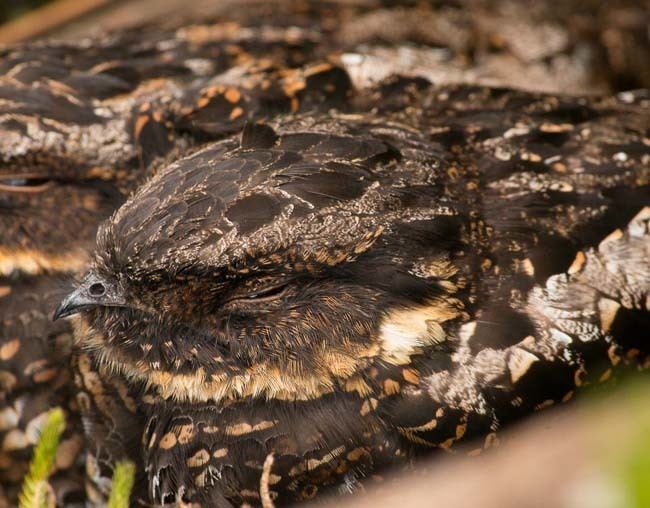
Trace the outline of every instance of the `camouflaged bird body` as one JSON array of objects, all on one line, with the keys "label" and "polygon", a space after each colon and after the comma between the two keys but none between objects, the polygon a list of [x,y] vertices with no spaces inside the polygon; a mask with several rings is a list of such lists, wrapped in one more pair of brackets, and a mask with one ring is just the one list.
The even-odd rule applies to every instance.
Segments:
[{"label": "camouflaged bird body", "polygon": [[149,502],[193,501],[207,505],[260,504],[262,467],[269,453],[276,457],[267,480],[270,498],[281,504],[310,498],[335,486],[348,488],[385,467],[408,466],[420,451],[472,443],[472,454],[496,444],[499,427],[545,406],[570,399],[577,387],[609,379],[615,367],[647,362],[649,222],[648,101],[641,92],[607,100],[557,97],[477,87],[433,87],[420,80],[393,79],[358,99],[357,113],[298,116],[278,120],[273,127],[249,125],[241,136],[209,147],[169,166],[140,188],[99,232],[97,253],[88,277],[120,292],[121,303],[85,306],[76,322],[76,336],[84,352],[78,360],[85,421],[113,438],[116,448],[95,440],[93,474],[104,493],[113,460],[125,454],[143,466]]}]

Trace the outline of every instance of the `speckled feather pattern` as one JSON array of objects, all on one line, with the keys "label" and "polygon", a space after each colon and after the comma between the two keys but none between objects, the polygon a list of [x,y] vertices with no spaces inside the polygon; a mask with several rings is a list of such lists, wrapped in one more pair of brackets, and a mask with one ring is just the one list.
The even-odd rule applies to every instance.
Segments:
[{"label": "speckled feather pattern", "polygon": [[[573,93],[647,83],[635,63],[647,48],[638,41],[639,25],[601,8],[590,23],[609,34],[596,42],[552,20],[574,14],[531,9],[526,44],[508,31],[521,8],[507,4],[481,11],[380,6],[366,13],[322,3],[317,7],[231,13],[238,22],[137,30],[73,43],[33,43],[2,49],[0,88],[0,403],[0,479],[12,497],[47,407],[62,405],[70,418],[53,482],[60,504],[78,501],[83,463],[89,500],[104,502],[115,460],[127,455],[138,464],[138,497],[143,503],[185,499],[212,505],[260,504],[260,471],[269,452],[276,456],[267,487],[278,506],[334,491],[350,491],[395,467],[411,468],[420,453],[472,442],[471,454],[495,445],[504,424],[571,397],[577,388],[609,380],[622,368],[646,367],[648,311],[648,207],[650,200],[647,91],[625,92],[612,98],[555,96],[470,85],[433,86],[425,79],[515,84],[544,91],[557,82]],[[90,268],[117,282],[130,305],[88,311],[76,321],[76,351],[69,371],[70,323],[49,323],[49,315],[64,291],[57,274],[80,275]],[[418,43],[447,47],[448,56],[423,57]],[[416,29],[424,18],[436,20],[435,37]],[[588,80],[595,69],[607,69],[607,83]],[[94,255],[90,256],[98,223],[106,219]],[[385,20],[400,17],[403,28],[387,30]],[[411,76],[392,77],[362,89],[395,71]]]},{"label": "speckled feather pattern", "polygon": [[[646,364],[647,349],[641,340],[622,332],[647,319],[648,197],[647,102],[643,95],[623,95],[614,100],[572,99],[487,88],[433,87],[419,80],[396,79],[357,99],[366,112],[281,117],[271,125],[247,125],[241,138],[212,145],[164,169],[142,187],[99,231],[97,255],[90,271],[118,284],[131,302],[125,307],[96,308],[83,313],[76,335],[103,384],[124,383],[148,401],[121,424],[142,429],[143,463],[150,497],[157,502],[185,499],[213,505],[259,504],[259,478],[267,454],[276,455],[272,493],[279,504],[301,500],[388,467],[407,466],[422,449],[452,448],[458,443],[478,443],[475,453],[498,442],[497,431],[506,423],[573,396],[578,387],[609,379],[616,367]],[[249,295],[278,286],[285,288],[276,297],[260,299]],[[89,399],[98,396],[90,384]]]},{"label": "speckled feather pattern", "polygon": [[[78,43],[38,43],[3,49],[0,95],[0,275],[2,371],[1,438],[4,443],[0,474],[10,497],[14,498],[45,410],[54,406],[71,407],[69,428],[74,439],[66,440],[57,463],[62,481],[54,484],[59,502],[66,504],[79,501],[81,443],[77,405],[69,380],[70,327],[67,323],[51,325],[51,312],[70,284],[64,278],[84,273],[98,225],[147,177],[167,162],[193,150],[196,145],[237,131],[249,117],[316,107],[323,101],[338,102],[346,98],[351,85],[344,71],[315,59],[303,68],[287,68],[306,60],[315,37],[307,31],[262,29],[230,30],[201,37],[195,30],[131,32]],[[231,54],[221,53],[227,45]]]}]

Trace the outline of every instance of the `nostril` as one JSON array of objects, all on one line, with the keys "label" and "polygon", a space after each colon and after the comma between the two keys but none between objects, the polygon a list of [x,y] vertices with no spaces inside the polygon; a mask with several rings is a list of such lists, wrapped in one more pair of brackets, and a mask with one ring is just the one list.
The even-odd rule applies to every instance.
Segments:
[{"label": "nostril", "polygon": [[103,296],[105,293],[105,288],[103,284],[99,283],[93,283],[89,288],[89,294],[92,296],[96,297]]}]

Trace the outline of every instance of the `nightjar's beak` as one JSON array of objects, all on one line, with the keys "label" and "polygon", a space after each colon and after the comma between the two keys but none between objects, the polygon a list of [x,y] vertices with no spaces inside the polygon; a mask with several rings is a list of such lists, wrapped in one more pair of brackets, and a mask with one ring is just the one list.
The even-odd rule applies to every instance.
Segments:
[{"label": "nightjar's beak", "polygon": [[79,287],[65,297],[54,312],[53,320],[55,320],[75,314],[89,307],[102,306],[122,306],[126,304],[125,300],[116,284],[108,282],[90,272],[85,278]]}]

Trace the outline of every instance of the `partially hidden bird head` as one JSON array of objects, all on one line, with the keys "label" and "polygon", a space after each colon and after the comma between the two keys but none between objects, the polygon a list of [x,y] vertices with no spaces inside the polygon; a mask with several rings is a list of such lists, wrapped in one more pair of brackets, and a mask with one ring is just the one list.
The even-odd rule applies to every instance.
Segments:
[{"label": "partially hidden bird head", "polygon": [[0,276],[13,276],[17,274],[35,275],[45,273],[75,272],[84,268],[88,260],[86,252],[91,247],[98,223],[107,218],[116,204],[122,200],[121,196],[111,183],[92,176],[69,174],[48,170],[28,171],[11,167],[0,168],[0,229],[3,233],[0,239]]},{"label": "partially hidden bird head", "polygon": [[375,126],[364,119],[324,119],[295,121],[280,134],[264,124],[247,124],[240,143],[228,139],[175,163],[148,181],[99,230],[93,266],[76,290],[63,300],[54,317],[77,314],[77,336],[82,346],[97,350],[106,366],[158,390],[164,398],[199,401],[250,396],[302,399],[315,397],[343,383],[363,383],[362,371],[374,362],[403,363],[423,348],[445,342],[446,330],[466,318],[467,281],[463,273],[469,254],[463,237],[467,232],[460,215],[442,196],[443,184],[436,181],[446,162],[416,135],[400,127]]},{"label": "partially hidden bird head", "polygon": [[[132,120],[122,120],[118,115],[98,114],[88,94],[64,85],[47,75],[48,70],[66,73],[58,65],[35,62],[17,63],[21,58],[18,51],[8,57],[7,65],[15,64],[15,70],[22,68],[35,70],[28,83],[13,79],[0,85],[0,99],[3,108],[0,123],[0,234],[0,276],[35,275],[57,273],[77,273],[85,269],[99,223],[107,218],[145,173],[137,165],[137,142],[129,131]],[[47,62],[47,51],[44,47],[43,56]],[[36,56],[24,54],[27,59]]]}]

